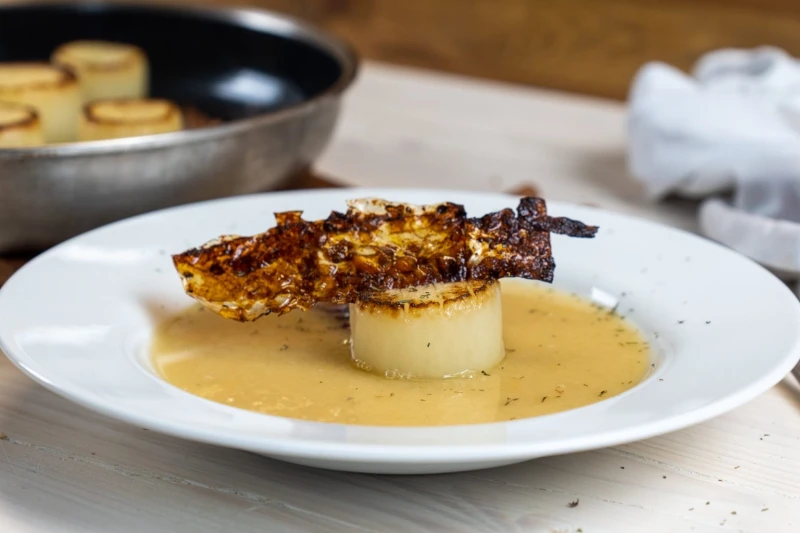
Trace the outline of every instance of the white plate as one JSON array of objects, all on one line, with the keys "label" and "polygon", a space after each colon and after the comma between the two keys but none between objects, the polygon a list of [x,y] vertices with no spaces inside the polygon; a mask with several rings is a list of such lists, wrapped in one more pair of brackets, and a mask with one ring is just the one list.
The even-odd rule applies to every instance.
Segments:
[{"label": "white plate", "polygon": [[781,282],[750,260],[696,236],[648,222],[591,208],[551,203],[550,214],[573,217],[602,227],[594,241],[553,236],[557,286],[610,306],[617,304],[649,337],[657,348],[656,368],[644,382],[628,392],[590,406],[553,415],[501,423],[433,428],[393,428],[314,423],[253,413],[200,399],[166,384],[151,370],[146,353],[154,323],[161,317],[190,305],[168,256],[225,233],[253,234],[273,225],[272,212],[302,208],[308,217],[325,217],[332,209],[343,210],[346,198],[377,195],[400,202],[429,203],[447,200],[464,204],[472,216],[518,204],[512,196],[446,191],[350,190],[281,193],[222,200],[162,211],[107,226],[62,244],[30,262],[0,289],[0,346],[19,368],[49,389],[83,406],[139,426],[189,439],[248,450],[292,462],[342,470],[383,473],[428,473],[484,468],[543,456],[597,448],[643,439],[698,423],[742,404],[777,383],[800,358],[800,304]]}]

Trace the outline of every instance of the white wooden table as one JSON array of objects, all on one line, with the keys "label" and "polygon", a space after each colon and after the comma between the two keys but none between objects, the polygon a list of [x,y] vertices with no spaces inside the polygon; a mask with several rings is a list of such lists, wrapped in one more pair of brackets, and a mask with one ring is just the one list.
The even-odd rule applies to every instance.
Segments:
[{"label": "white wooden table", "polygon": [[[118,423],[71,404],[37,386],[0,357],[0,469],[0,533],[104,532],[443,531],[659,533],[736,531],[800,532],[800,387],[792,377],[744,407],[700,426],[644,442],[598,451],[543,459],[498,469],[450,475],[401,477],[333,473],[289,465],[243,452],[187,442]],[[367,64],[348,101],[337,138],[317,168],[321,174],[353,184],[507,190],[533,182],[548,199],[588,202],[694,229],[694,206],[689,203],[651,206],[643,202],[624,170],[624,107],[615,103]]]}]

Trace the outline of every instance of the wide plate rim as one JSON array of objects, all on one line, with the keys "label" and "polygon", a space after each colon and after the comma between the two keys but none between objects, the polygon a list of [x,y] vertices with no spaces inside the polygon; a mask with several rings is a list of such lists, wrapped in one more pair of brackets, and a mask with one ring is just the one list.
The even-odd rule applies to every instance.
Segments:
[{"label": "wide plate rim", "polygon": [[[412,446],[406,445],[336,443],[273,438],[255,442],[249,438],[239,438],[235,435],[220,435],[218,431],[199,428],[177,427],[173,424],[165,424],[144,414],[131,413],[108,405],[100,405],[65,388],[27,367],[3,335],[4,329],[0,323],[0,348],[12,362],[33,380],[55,393],[89,409],[133,425],[192,440],[280,456],[308,459],[324,459],[347,462],[377,461],[388,464],[423,462],[454,462],[497,460],[519,460],[557,453],[570,453],[615,445],[656,436],[705,421],[746,403],[776,384],[788,373],[800,357],[800,336],[784,357],[781,365],[777,365],[766,375],[735,395],[719,399],[700,409],[588,439],[581,437],[539,443],[535,442]],[[140,215],[93,230],[54,247],[35,258],[12,276],[0,290],[0,310],[4,304],[4,294],[15,281],[67,247],[82,239],[123,226],[171,214],[205,209],[209,204],[236,204],[243,201],[261,201],[266,198],[304,196],[380,196],[391,198],[396,195],[417,193],[443,197],[450,196],[481,198],[487,195],[516,202],[516,196],[475,191],[455,191],[431,189],[351,188],[346,189],[274,192],[195,203]],[[595,207],[559,202],[548,202],[549,209],[556,214],[562,211],[596,212],[615,218],[624,223],[632,222],[698,241],[739,261],[746,262],[776,283],[782,282],[751,260],[703,237],[652,221]],[[448,426],[449,428],[478,427],[508,427],[529,424],[533,419],[469,426]],[[788,287],[782,286],[787,298],[792,297],[795,317],[800,317],[800,305]],[[369,430],[369,426],[330,425],[356,428]],[[583,409],[600,406],[603,411],[608,400]],[[257,417],[279,418],[247,413]],[[540,418],[558,417],[559,413]]]}]

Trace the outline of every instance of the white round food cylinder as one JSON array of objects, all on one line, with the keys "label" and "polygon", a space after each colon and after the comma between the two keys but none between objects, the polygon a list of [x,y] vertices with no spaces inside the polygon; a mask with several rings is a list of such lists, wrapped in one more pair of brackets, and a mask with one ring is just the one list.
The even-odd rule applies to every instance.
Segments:
[{"label": "white round food cylinder", "polygon": [[143,50],[136,46],[120,43],[101,41],[74,41],[61,46],[52,54],[52,63],[68,67],[76,73],[79,79],[84,103],[100,99],[123,98],[143,98],[148,95],[149,73],[149,66],[147,57]]},{"label": "white round food cylinder", "polygon": [[159,99],[110,99],[96,101],[86,105],[80,118],[78,139],[82,141],[91,141],[167,133],[181,130],[183,126],[182,114],[178,106],[169,100]]},{"label": "white round food cylinder", "polygon": [[18,148],[38,146],[44,144],[44,135],[38,115],[35,109],[27,105],[0,101],[0,148]]},{"label": "white round food cylinder", "polygon": [[499,282],[459,282],[370,293],[350,307],[351,341],[351,357],[355,365],[361,369],[395,379],[439,379],[464,376],[490,370],[504,358],[505,352],[503,340],[501,289]]},{"label": "white round food cylinder", "polygon": [[77,125],[81,102],[80,90],[77,79],[71,70],[44,63],[14,62],[12,63],[0,63],[0,101],[27,105],[35,109],[41,121],[46,142],[54,143],[75,141],[77,134]]}]

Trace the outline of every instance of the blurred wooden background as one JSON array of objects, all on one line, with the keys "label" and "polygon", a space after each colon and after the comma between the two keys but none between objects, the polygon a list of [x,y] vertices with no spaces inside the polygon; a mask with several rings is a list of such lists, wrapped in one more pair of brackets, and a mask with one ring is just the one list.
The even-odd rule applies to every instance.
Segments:
[{"label": "blurred wooden background", "polygon": [[686,69],[703,52],[724,46],[752,47],[767,44],[782,47],[800,56],[800,0],[182,0],[188,2],[200,1],[229,5],[253,5],[282,11],[317,23],[350,40],[364,57],[379,60],[519,83],[616,98],[625,98],[630,80],[639,66],[649,60],[662,60]]},{"label": "blurred wooden background", "polygon": [[[800,57],[800,0],[130,0],[135,1],[251,6],[276,10],[316,23],[349,40],[365,58],[523,84],[620,99],[625,99],[632,76],[640,66],[650,60],[661,60],[687,70],[701,53],[723,47],[752,47],[771,44]],[[0,0],[1,4],[17,0]]]}]

